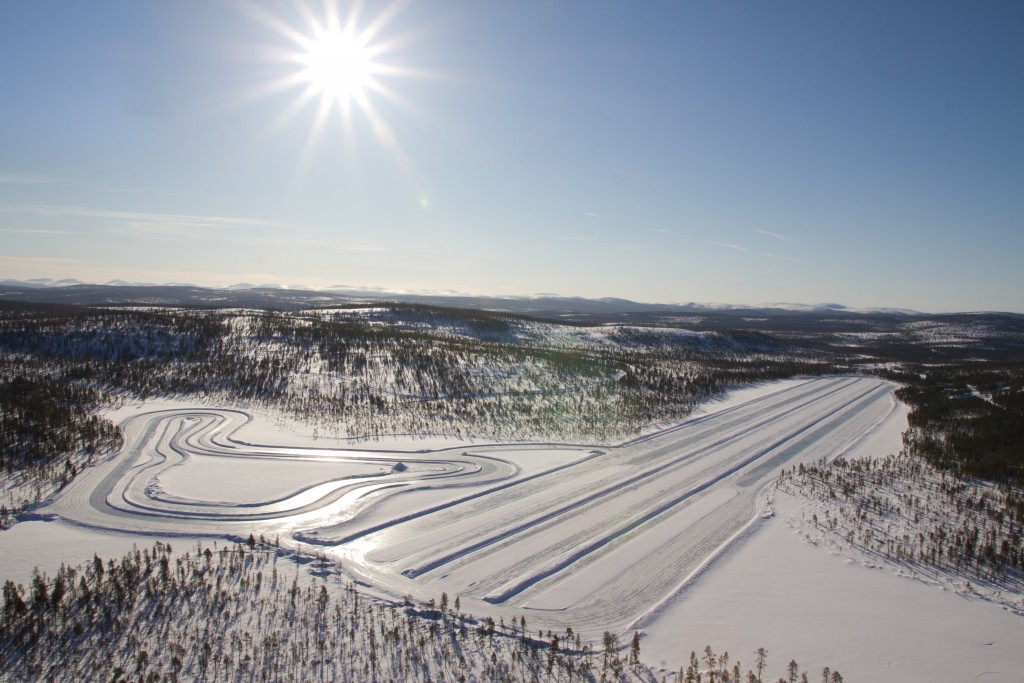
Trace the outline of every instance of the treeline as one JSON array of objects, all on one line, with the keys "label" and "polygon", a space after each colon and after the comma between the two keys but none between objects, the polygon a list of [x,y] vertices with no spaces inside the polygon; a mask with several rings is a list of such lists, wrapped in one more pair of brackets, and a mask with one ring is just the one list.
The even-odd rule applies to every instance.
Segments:
[{"label": "treeline", "polygon": [[383,304],[364,304],[313,310],[310,312],[319,317],[337,322],[346,320],[358,322],[373,321],[392,326],[399,326],[404,330],[420,331],[453,332],[498,341],[512,341],[515,324],[525,321],[534,321],[531,317],[491,311],[396,302],[387,302]]},{"label": "treeline", "polygon": [[1008,484],[987,484],[976,480],[962,479],[913,455],[903,453],[882,458],[843,460],[788,470],[779,481],[780,488],[816,501],[816,510],[808,520],[815,529],[877,558],[910,566],[923,573],[947,578],[960,585],[965,578],[978,585],[1013,594],[1024,594],[1024,489]]},{"label": "treeline", "polygon": [[224,331],[224,316],[207,311],[170,310],[108,309],[48,306],[33,307],[22,305],[12,306],[0,302],[0,326],[2,345],[5,351],[54,359],[127,362],[142,358],[189,358],[203,355],[209,344],[221,337]]},{"label": "treeline", "polygon": [[904,443],[907,450],[924,457],[935,466],[952,471],[961,477],[972,477],[1024,486],[1024,364],[970,363],[959,365],[914,367],[888,376],[906,385],[897,392],[897,396],[912,408]]}]

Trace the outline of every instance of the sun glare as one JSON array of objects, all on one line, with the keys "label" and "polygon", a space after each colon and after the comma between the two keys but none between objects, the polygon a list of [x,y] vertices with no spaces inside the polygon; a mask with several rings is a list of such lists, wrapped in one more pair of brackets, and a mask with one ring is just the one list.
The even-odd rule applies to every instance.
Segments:
[{"label": "sun glare", "polygon": [[343,105],[352,100],[362,102],[366,88],[372,85],[375,67],[372,47],[357,35],[336,28],[317,31],[317,35],[306,44],[306,53],[299,58],[304,67],[299,76],[324,98],[331,102]]},{"label": "sun glare", "polygon": [[277,67],[275,75],[254,86],[251,95],[256,98],[291,92],[296,97],[282,116],[281,123],[286,124],[297,119],[301,110],[311,104],[316,106],[314,133],[322,130],[332,112],[338,112],[346,128],[351,127],[354,115],[361,114],[375,127],[379,127],[380,112],[377,105],[385,101],[400,103],[402,99],[391,86],[398,79],[420,77],[417,71],[392,63],[405,45],[408,36],[396,31],[392,24],[403,6],[395,0],[379,6],[379,13],[368,15],[360,1],[344,3],[347,12],[342,12],[342,0],[289,0],[273,11],[255,0],[240,0],[239,8],[256,22],[271,30],[274,36],[263,52],[263,59]]},{"label": "sun glare", "polygon": [[[403,80],[431,77],[422,67],[409,67],[402,58],[415,31],[399,31],[397,18],[406,4],[398,0],[374,4],[375,12],[366,12],[361,0],[286,0],[273,10],[257,0],[238,0],[240,9],[251,19],[271,31],[272,38],[261,53],[262,61],[272,66],[269,77],[257,82],[247,96],[252,99],[289,95],[293,97],[272,126],[282,128],[300,123],[310,128],[299,157],[296,174],[302,176],[319,150],[324,136],[332,127],[341,132],[347,151],[354,150],[361,140],[371,139],[389,153],[421,194],[410,163],[402,149],[397,135],[386,120],[386,115],[396,107],[408,107],[410,103],[394,87]],[[346,153],[345,158],[355,160],[357,155]]]}]

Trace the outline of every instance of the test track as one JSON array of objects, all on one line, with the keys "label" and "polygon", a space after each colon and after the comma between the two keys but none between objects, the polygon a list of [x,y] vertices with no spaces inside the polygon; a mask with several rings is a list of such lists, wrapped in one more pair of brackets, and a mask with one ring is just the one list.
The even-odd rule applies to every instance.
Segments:
[{"label": "test track", "polygon": [[[868,433],[893,409],[892,384],[869,378],[833,377],[807,380],[619,446],[487,445],[432,452],[394,452],[253,445],[234,436],[252,417],[242,411],[204,408],[142,412],[123,423],[126,445],[116,457],[83,472],[44,510],[71,523],[132,533],[231,536],[265,534],[297,547],[314,548],[343,563],[346,571],[386,591],[430,597],[445,592],[504,614],[531,613],[545,625],[604,630],[628,624],[674,592],[684,579],[756,515],[760,493],[783,467],[834,456]],[[317,478],[297,484],[282,481],[272,496],[245,500],[205,500],[181,485],[170,491],[163,481],[172,467],[185,474],[199,461],[224,463],[221,470],[243,476],[271,463],[317,463]],[[572,449],[567,458],[525,470],[520,465],[534,448],[537,458],[554,448]],[[334,464],[339,474],[324,476]]]}]

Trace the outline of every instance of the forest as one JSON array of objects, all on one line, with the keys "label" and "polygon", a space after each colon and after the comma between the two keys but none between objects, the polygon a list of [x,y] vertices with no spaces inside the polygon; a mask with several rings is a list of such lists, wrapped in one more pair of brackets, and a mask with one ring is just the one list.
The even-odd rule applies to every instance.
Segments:
[{"label": "forest", "polygon": [[981,595],[1014,610],[1024,609],[1024,603],[1015,597],[1024,593],[1024,364],[971,362],[942,365],[910,365],[883,370],[880,374],[901,384],[895,395],[910,407],[901,452],[864,460],[837,460],[784,471],[778,486],[813,502],[817,509],[809,518],[813,535],[884,562],[909,569],[958,590]]},{"label": "forest", "polygon": [[121,440],[116,426],[101,416],[102,408],[155,397],[175,397],[207,404],[265,408],[307,423],[323,435],[368,440],[390,435],[473,437],[504,440],[551,439],[574,442],[610,442],[631,436],[650,425],[684,418],[701,401],[729,386],[801,374],[823,374],[836,369],[826,356],[786,346],[750,332],[694,334],[678,329],[566,325],[522,316],[408,304],[288,311],[158,307],[89,307],[0,303],[0,382],[7,388],[0,403],[0,471],[6,518],[56,490],[94,457],[116,450]]},{"label": "forest", "polygon": [[913,408],[904,440],[907,450],[924,457],[935,466],[953,471],[956,475],[1024,486],[1024,454],[1021,449],[1024,432],[1024,363],[965,363],[947,365],[912,366],[888,375],[903,385],[896,396]]},{"label": "forest", "polygon": [[[298,569],[303,559],[252,535],[244,542],[198,546],[182,554],[164,542],[105,561],[97,556],[83,567],[62,567],[52,579],[36,571],[28,588],[5,581],[0,619],[0,669],[8,680],[144,682],[209,681],[430,681],[471,682],[576,681],[657,682],[655,674],[641,662],[640,637],[635,632],[627,645],[607,631],[598,642],[585,642],[569,626],[563,632],[533,631],[523,616],[508,623],[461,612],[459,597],[444,594],[424,605],[366,597],[352,583],[341,585],[327,569],[314,570],[315,579]],[[680,669],[676,681],[733,683],[769,681],[768,653],[762,648],[753,653],[748,667],[706,646],[701,660],[691,651],[689,665]],[[791,659],[780,682],[808,681],[808,673]],[[820,681],[842,683],[842,675],[825,668]]]},{"label": "forest", "polygon": [[799,466],[784,473],[778,484],[781,490],[799,494],[817,503],[808,520],[815,531],[877,559],[906,567],[969,592],[984,590],[989,598],[1015,609],[1024,609],[1024,604],[1001,595],[1024,595],[1024,490],[1007,484],[997,485],[959,477],[933,466],[927,460],[905,452],[878,458],[836,461],[828,465]]}]

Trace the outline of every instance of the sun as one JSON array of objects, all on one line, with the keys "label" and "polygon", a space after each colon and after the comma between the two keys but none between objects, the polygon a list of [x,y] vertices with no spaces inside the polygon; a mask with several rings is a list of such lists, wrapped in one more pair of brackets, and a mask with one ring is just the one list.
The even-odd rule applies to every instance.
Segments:
[{"label": "sun", "polygon": [[392,86],[398,79],[422,77],[420,71],[395,62],[407,45],[408,37],[394,30],[393,23],[404,5],[395,0],[375,6],[378,12],[369,16],[359,0],[343,3],[348,12],[342,12],[342,0],[284,0],[273,10],[257,0],[238,0],[240,10],[256,23],[270,30],[270,39],[264,45],[259,58],[269,68],[252,86],[249,96],[254,99],[291,93],[294,98],[282,117],[284,121],[297,119],[302,109],[312,104],[317,110],[315,127],[321,130],[332,111],[340,111],[343,122],[350,124],[352,116],[360,113],[373,124],[381,117],[377,105],[384,102],[399,103],[402,99]]},{"label": "sun", "polygon": [[401,90],[402,81],[438,78],[438,74],[418,62],[414,66],[409,57],[424,29],[407,21],[402,14],[408,6],[403,0],[389,0],[372,3],[372,11],[367,9],[363,0],[281,0],[272,7],[262,0],[232,0],[249,19],[267,31],[253,59],[261,65],[249,89],[237,98],[241,104],[268,98],[286,103],[277,118],[269,124],[272,130],[281,130],[297,125],[308,126],[308,134],[299,152],[295,175],[302,178],[318,154],[336,154],[338,148],[322,144],[325,138],[342,141],[342,158],[355,161],[360,143],[370,139],[389,154],[421,195],[411,161],[405,156],[398,134],[386,119],[397,111],[415,109]]},{"label": "sun", "polygon": [[302,81],[327,103],[344,106],[353,101],[365,107],[366,90],[376,88],[377,84],[374,75],[380,68],[374,61],[376,50],[368,41],[367,37],[339,27],[323,28],[315,27],[313,36],[298,45],[304,50],[297,58],[300,68],[298,79]]}]

